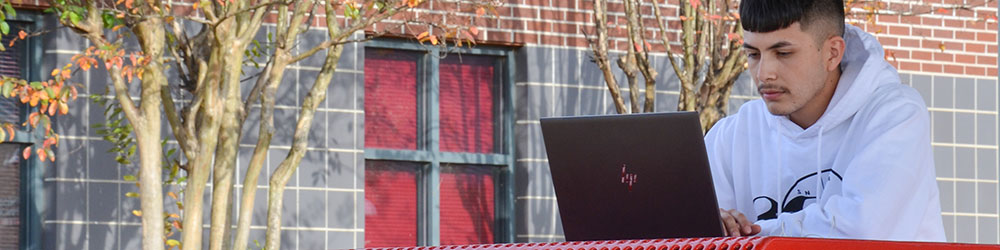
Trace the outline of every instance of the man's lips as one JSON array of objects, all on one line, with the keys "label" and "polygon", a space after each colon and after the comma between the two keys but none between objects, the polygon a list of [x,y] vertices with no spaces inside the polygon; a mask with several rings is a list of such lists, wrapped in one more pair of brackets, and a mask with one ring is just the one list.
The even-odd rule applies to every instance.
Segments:
[{"label": "man's lips", "polygon": [[778,99],[783,94],[787,93],[786,91],[779,89],[762,89],[758,91],[764,99],[769,101],[773,101]]}]

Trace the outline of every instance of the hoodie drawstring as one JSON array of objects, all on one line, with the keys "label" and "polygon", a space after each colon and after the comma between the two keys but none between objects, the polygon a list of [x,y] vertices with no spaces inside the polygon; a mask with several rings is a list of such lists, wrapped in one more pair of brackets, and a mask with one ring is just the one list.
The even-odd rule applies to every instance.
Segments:
[{"label": "hoodie drawstring", "polygon": [[822,183],[822,163],[821,159],[822,155],[823,131],[822,125],[819,125],[818,129],[819,131],[817,147],[816,162],[816,177],[817,175],[816,189],[815,189],[817,193],[815,195],[817,204],[818,202],[819,204],[820,196],[822,192],[822,188],[826,187]]}]

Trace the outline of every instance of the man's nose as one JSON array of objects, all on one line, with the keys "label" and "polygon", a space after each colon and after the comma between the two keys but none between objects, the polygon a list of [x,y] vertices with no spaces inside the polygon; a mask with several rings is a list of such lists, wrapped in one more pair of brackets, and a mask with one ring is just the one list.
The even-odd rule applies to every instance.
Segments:
[{"label": "man's nose", "polygon": [[781,69],[776,68],[777,64],[773,60],[762,56],[757,63],[757,81],[761,83],[769,83],[775,80],[777,76],[776,72]]}]

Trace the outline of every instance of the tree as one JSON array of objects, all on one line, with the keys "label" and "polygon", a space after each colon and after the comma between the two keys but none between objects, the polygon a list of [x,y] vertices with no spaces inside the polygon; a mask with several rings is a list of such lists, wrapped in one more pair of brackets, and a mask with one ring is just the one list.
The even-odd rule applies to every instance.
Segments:
[{"label": "tree", "polygon": [[[651,44],[662,46],[673,70],[680,82],[678,111],[699,111],[703,129],[707,131],[719,120],[727,115],[729,95],[736,80],[746,68],[746,56],[741,52],[743,30],[739,18],[737,0],[678,0],[679,31],[668,25],[662,12],[661,1],[622,0],[621,10],[609,10],[607,0],[594,0],[594,31],[596,37],[588,37],[594,60],[602,71],[618,113],[639,113],[639,87],[636,82],[640,74],[645,81],[645,99],[642,112],[653,112],[655,78],[658,73],[651,63],[650,51],[656,49]],[[956,4],[933,5],[915,1],[891,4],[881,1],[866,1],[846,0],[845,5],[848,22],[857,25],[868,24],[874,26],[877,22],[876,15],[906,16],[933,13],[947,13],[958,10],[970,10],[976,6],[985,6],[995,0],[966,1]],[[623,72],[628,82],[631,107],[626,107],[610,61],[609,48],[616,38],[626,41],[626,46],[617,48],[626,52],[617,59],[617,65]],[[622,11],[626,22],[615,27],[609,27],[614,21],[608,19],[608,12]],[[996,16],[983,17],[983,21],[996,20]],[[677,32],[677,41],[672,40],[672,32]],[[887,57],[893,57],[892,51],[887,51]],[[679,42],[680,48],[671,45]],[[655,27],[647,27],[651,21]]]},{"label": "tree", "polygon": [[[285,186],[304,156],[315,111],[325,98],[345,44],[367,40],[386,31],[377,31],[365,38],[359,38],[355,33],[368,30],[383,20],[394,19],[401,26],[412,26],[428,30],[415,38],[439,46],[446,46],[446,40],[458,45],[472,43],[477,33],[471,18],[467,23],[417,19],[411,11],[432,0],[356,0],[319,1],[261,0],[245,1],[207,0],[193,1],[190,9],[176,8],[166,1],[144,0],[53,0],[51,4],[61,23],[93,44],[85,53],[75,56],[67,66],[53,71],[53,80],[34,83],[13,79],[3,81],[4,96],[14,95],[33,104],[40,102],[43,108],[29,119],[47,125],[48,115],[66,112],[66,98],[75,96],[75,89],[62,83],[76,70],[108,70],[113,91],[112,109],[121,111],[125,121],[115,123],[109,133],[135,137],[135,146],[128,139],[115,144],[126,157],[138,149],[138,194],[126,194],[141,198],[141,210],[132,212],[142,218],[143,249],[162,249],[166,246],[188,250],[202,248],[203,200],[209,177],[213,177],[209,245],[211,249],[246,249],[257,183],[274,133],[275,96],[287,66],[315,55],[322,55],[323,64],[307,96],[302,103],[289,152],[271,175],[268,194],[266,249],[278,250],[280,246],[282,203]],[[235,165],[241,133],[251,107],[257,105],[261,108],[258,140],[248,166],[234,232],[232,210]],[[186,182],[182,195],[182,215],[164,213],[164,164],[171,181],[181,170]],[[293,49],[313,21],[327,27],[326,41],[297,54]],[[499,4],[493,0],[479,0],[442,4],[455,8],[451,13],[477,13],[481,16]],[[160,128],[163,116],[166,120],[181,151],[177,159],[163,160],[174,151],[165,152]],[[241,83],[249,72],[243,70],[246,64],[258,66],[259,71],[249,78],[253,86],[247,99],[241,97]],[[267,34],[267,40],[254,40],[264,22],[276,24],[275,34]],[[140,96],[129,95],[130,83],[139,84]],[[48,140],[38,154],[52,156]],[[181,232],[180,241],[167,238],[175,228]],[[197,34],[185,28],[186,23],[199,24]],[[134,38],[140,47],[130,49],[124,42]],[[180,103],[175,93],[183,93],[191,98]],[[167,71],[174,71],[180,79],[168,79]],[[176,193],[167,193],[171,198],[179,199]],[[2,2],[11,14],[10,3]]]}]

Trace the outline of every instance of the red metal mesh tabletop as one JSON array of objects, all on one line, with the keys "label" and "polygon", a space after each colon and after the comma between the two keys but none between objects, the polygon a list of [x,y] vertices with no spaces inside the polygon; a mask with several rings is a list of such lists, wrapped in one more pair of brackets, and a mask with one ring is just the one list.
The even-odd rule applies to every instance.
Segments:
[{"label": "red metal mesh tabletop", "polygon": [[861,249],[890,250],[919,249],[1000,250],[1000,245],[990,245],[947,243],[905,242],[857,240],[805,238],[771,237],[729,237],[725,238],[697,238],[675,239],[638,240],[561,242],[543,243],[518,243],[450,246],[417,247],[371,248],[369,249],[400,250],[467,250],[478,249],[501,250],[513,249],[536,250],[755,250],[830,249],[842,250]]}]

